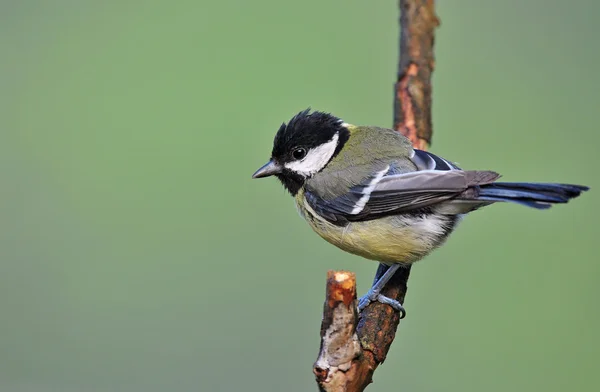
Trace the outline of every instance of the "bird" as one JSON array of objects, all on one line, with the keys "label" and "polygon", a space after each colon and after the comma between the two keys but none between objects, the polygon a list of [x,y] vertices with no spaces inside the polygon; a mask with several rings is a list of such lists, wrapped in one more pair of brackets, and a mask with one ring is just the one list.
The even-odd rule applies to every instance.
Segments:
[{"label": "bird", "polygon": [[443,244],[467,213],[498,202],[509,202],[537,209],[548,209],[554,204],[565,203],[588,190],[587,186],[555,183],[497,182],[500,176],[496,171],[482,170],[462,170],[455,163],[424,150],[415,149],[407,138],[395,130],[374,126],[358,126],[350,124],[327,112],[313,111],[309,108],[300,112],[281,125],[275,135],[270,160],[253,174],[252,178],[276,177],[293,197],[299,213],[320,237],[344,251],[381,263],[389,267],[358,302],[359,312],[374,301],[388,304],[404,315],[404,306],[398,301],[384,296],[380,293],[396,271],[421,259]]}]

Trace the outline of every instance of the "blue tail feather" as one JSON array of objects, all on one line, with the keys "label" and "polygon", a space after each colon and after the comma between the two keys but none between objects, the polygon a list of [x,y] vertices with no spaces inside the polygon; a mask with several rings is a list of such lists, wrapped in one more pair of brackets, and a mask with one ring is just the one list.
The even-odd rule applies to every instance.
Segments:
[{"label": "blue tail feather", "polygon": [[487,201],[500,201],[511,202],[524,205],[535,208],[542,209],[550,208],[551,204],[560,203],[566,203],[571,199],[579,196],[583,191],[587,191],[589,188],[584,186],[567,184],[543,183],[514,183],[500,182],[481,186],[479,190],[479,195],[478,200]]}]

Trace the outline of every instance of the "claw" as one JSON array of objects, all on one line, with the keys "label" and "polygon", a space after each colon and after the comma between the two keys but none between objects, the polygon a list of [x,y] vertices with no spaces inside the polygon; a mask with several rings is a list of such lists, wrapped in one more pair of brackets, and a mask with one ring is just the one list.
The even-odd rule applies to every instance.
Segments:
[{"label": "claw", "polygon": [[386,297],[380,294],[381,291],[385,285],[399,268],[401,268],[401,264],[394,264],[385,271],[381,277],[379,277],[367,293],[359,299],[358,310],[360,312],[372,302],[376,301],[390,306],[400,313],[400,319],[402,319],[406,316],[406,312],[402,305],[399,301]]},{"label": "claw", "polygon": [[400,319],[402,319],[406,316],[406,312],[402,304],[398,301],[370,291],[367,294],[359,299],[358,307],[358,311],[361,312],[365,308],[372,302],[376,301],[390,306],[395,310],[399,312]]},{"label": "claw", "polygon": [[380,295],[378,290],[377,290],[372,287],[364,296],[359,299],[358,307],[358,311],[360,312],[365,308],[372,302],[376,301]]},{"label": "claw", "polygon": [[406,312],[402,304],[398,301],[382,295],[377,296],[377,301],[381,303],[386,304],[390,306],[395,310],[399,312],[399,318],[402,319],[406,316]]},{"label": "claw", "polygon": [[358,307],[358,312],[360,313],[365,308],[372,302],[367,296],[366,296],[359,298]]}]

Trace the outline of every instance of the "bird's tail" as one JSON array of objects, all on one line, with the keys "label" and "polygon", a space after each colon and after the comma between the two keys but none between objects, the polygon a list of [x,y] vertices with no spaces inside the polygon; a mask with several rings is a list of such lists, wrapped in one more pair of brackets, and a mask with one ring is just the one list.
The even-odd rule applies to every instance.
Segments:
[{"label": "bird's tail", "polygon": [[583,191],[587,191],[589,188],[585,186],[565,184],[543,183],[520,183],[498,182],[480,186],[478,200],[496,202],[512,202],[539,209],[545,209],[550,208],[552,204],[561,203],[566,203],[571,199],[579,196]]}]

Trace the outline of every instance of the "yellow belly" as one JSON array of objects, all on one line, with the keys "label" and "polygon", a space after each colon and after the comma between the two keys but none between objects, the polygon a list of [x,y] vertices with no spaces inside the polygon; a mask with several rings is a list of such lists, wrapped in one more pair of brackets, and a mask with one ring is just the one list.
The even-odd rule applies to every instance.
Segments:
[{"label": "yellow belly", "polygon": [[297,198],[297,205],[299,212],[307,221],[316,233],[329,242],[343,250],[366,258],[388,264],[402,263],[409,264],[419,260],[441,244],[446,237],[447,233],[443,216],[428,216],[401,215],[384,217],[376,220],[357,222],[352,222],[343,227],[337,226],[330,223],[316,214],[303,198]]}]

